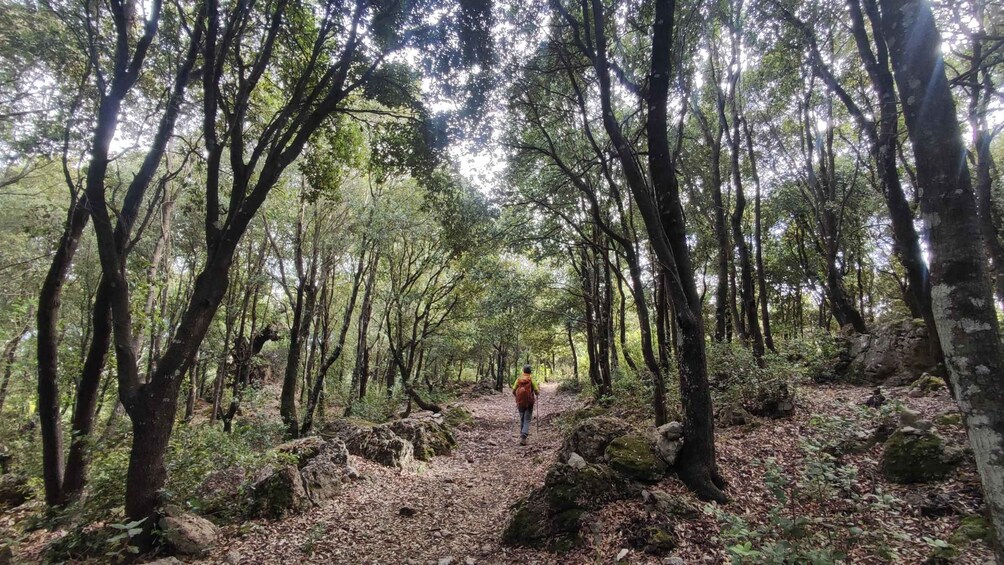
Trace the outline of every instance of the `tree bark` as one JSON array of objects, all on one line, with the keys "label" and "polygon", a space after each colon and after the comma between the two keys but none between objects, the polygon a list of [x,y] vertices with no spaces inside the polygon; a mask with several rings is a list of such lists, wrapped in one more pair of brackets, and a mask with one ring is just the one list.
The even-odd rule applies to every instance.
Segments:
[{"label": "tree bark", "polygon": [[[1004,389],[999,382],[1004,366],[993,294],[979,227],[977,206],[955,112],[955,104],[947,82],[940,48],[942,39],[935,26],[930,4],[920,0],[880,0],[882,29],[888,40],[893,67],[910,139],[913,146],[921,192],[921,211],[931,248],[932,303],[948,370],[960,409],[963,414],[998,540],[1004,540]],[[998,562],[1004,562],[1004,546],[994,547]]]}]

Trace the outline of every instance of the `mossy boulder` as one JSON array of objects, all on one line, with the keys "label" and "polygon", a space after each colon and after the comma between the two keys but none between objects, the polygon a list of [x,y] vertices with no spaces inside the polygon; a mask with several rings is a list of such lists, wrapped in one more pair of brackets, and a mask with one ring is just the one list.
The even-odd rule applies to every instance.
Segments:
[{"label": "mossy boulder", "polygon": [[950,474],[961,462],[961,453],[955,449],[947,448],[941,437],[929,431],[923,431],[908,427],[894,432],[885,443],[881,460],[881,469],[884,476],[892,482],[902,484],[923,483],[941,480]]},{"label": "mossy boulder", "polygon": [[654,555],[663,555],[667,554],[677,547],[677,540],[670,523],[662,519],[653,520],[649,518],[637,517],[627,523],[623,529],[628,545],[633,548]]},{"label": "mossy boulder", "polygon": [[612,440],[605,449],[604,457],[611,469],[639,482],[654,483],[662,479],[665,475],[668,467],[656,451],[650,438],[640,434],[628,434]]},{"label": "mossy boulder", "polygon": [[398,436],[411,442],[413,446],[414,457],[419,460],[426,461],[437,455],[449,455],[457,443],[449,428],[445,424],[429,419],[406,418],[395,421],[388,425],[389,429]]},{"label": "mossy boulder", "polygon": [[312,505],[304,479],[295,465],[287,465],[253,485],[251,489],[252,500],[249,510],[250,516],[277,519],[306,510]]},{"label": "mossy boulder", "polygon": [[961,414],[954,412],[949,412],[938,415],[935,419],[935,423],[940,426],[959,426],[963,425],[963,422]]},{"label": "mossy boulder", "polygon": [[325,440],[317,436],[311,436],[290,441],[280,445],[275,448],[277,454],[291,458],[290,462],[294,464],[299,468],[303,468],[307,462],[317,456],[325,445]]},{"label": "mossy boulder", "polygon": [[558,462],[551,467],[542,486],[536,489],[513,507],[513,513],[503,533],[503,542],[508,545],[541,548],[560,553],[570,550],[581,542],[580,532],[587,513],[613,501],[629,497],[636,491],[636,487],[605,465],[587,464],[580,469]]},{"label": "mossy boulder", "polygon": [[946,385],[945,380],[925,372],[921,377],[916,380],[911,386],[911,396],[927,396],[936,392],[946,390]]},{"label": "mossy boulder", "polygon": [[981,541],[991,544],[994,536],[992,525],[986,517],[979,515],[963,516],[958,527],[948,540],[951,544],[962,547],[968,546],[970,542]]},{"label": "mossy boulder", "polygon": [[463,406],[456,405],[450,406],[443,413],[446,424],[454,428],[463,428],[472,425],[474,422],[474,418],[471,412]]},{"label": "mossy boulder", "polygon": [[[540,497],[532,495],[519,501],[514,507],[514,511],[503,533],[502,538],[503,543],[513,546],[530,547],[543,547],[550,537],[549,514],[547,502]],[[534,494],[540,494],[536,490]]]},{"label": "mossy boulder", "polygon": [[27,476],[20,474],[12,473],[0,476],[0,509],[7,508],[13,508],[23,504],[31,497],[32,492],[28,484],[28,480]]},{"label": "mossy boulder", "polygon": [[565,441],[558,455],[558,461],[567,461],[572,452],[577,453],[589,463],[603,463],[606,449],[613,440],[632,432],[631,426],[619,419],[601,416],[588,418],[577,423]]}]

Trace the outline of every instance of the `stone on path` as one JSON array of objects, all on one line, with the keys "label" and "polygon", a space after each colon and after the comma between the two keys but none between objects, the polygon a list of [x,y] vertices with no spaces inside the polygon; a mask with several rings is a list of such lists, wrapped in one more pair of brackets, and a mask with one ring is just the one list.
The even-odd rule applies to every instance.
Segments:
[{"label": "stone on path", "polygon": [[625,548],[622,548],[618,553],[615,559],[615,561],[619,562],[623,560],[628,554],[629,550]]}]

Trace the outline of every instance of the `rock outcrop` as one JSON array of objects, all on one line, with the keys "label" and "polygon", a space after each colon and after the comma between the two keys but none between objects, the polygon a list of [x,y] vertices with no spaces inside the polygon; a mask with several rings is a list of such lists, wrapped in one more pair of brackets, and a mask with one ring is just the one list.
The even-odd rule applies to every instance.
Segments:
[{"label": "rock outcrop", "polygon": [[628,434],[612,440],[605,449],[604,458],[612,470],[634,480],[647,483],[657,482],[666,475],[667,465],[657,453],[651,438],[641,434]]},{"label": "rock outcrop", "polygon": [[169,505],[164,508],[158,525],[168,549],[174,554],[199,557],[207,555],[213,547],[220,532],[218,527],[208,520],[194,514],[186,512],[175,506]]},{"label": "rock outcrop", "polygon": [[887,386],[900,386],[912,383],[925,373],[937,372],[937,364],[930,351],[927,329],[921,320],[906,320],[873,327],[872,333],[844,337],[836,354],[814,377],[816,381],[838,381],[856,384],[883,384]]},{"label": "rock outcrop", "polygon": [[282,445],[277,449],[294,457],[295,464],[290,464],[278,469],[254,483],[250,490],[251,500],[248,511],[249,515],[277,519],[292,514],[300,513],[337,495],[350,473],[347,447],[341,440],[315,441],[309,437]]},{"label": "rock outcrop", "polygon": [[509,545],[541,548],[562,553],[581,543],[581,532],[584,517],[588,511],[595,510],[610,502],[630,497],[638,488],[605,465],[587,464],[581,468],[574,468],[564,463],[558,462],[552,466],[547,475],[544,484],[514,506],[514,511],[503,533],[503,542]]},{"label": "rock outcrop", "polygon": [[435,420],[429,419],[406,418],[391,422],[388,426],[396,435],[412,443],[415,458],[422,461],[428,461],[433,457],[439,455],[450,455],[457,442],[448,426]]},{"label": "rock outcrop", "polygon": [[908,427],[904,427],[892,434],[885,442],[881,460],[881,470],[885,477],[893,482],[901,484],[923,483],[941,480],[948,476],[961,462],[963,454],[957,449],[946,447],[944,440],[932,431]]},{"label": "rock outcrop", "polygon": [[601,416],[584,419],[576,424],[564,442],[558,456],[559,460],[566,462],[571,453],[577,453],[586,461],[592,463],[603,463],[607,446],[615,439],[632,432],[634,430],[622,420]]},{"label": "rock outcrop", "polygon": [[28,485],[28,479],[25,475],[11,473],[9,474],[0,475],[0,509],[17,507],[25,503],[31,497],[31,491]]}]

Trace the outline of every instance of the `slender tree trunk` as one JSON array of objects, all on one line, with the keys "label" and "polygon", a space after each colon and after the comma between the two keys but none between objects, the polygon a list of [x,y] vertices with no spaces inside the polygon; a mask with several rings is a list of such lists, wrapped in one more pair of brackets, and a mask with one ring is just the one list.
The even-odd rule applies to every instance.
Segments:
[{"label": "slender tree trunk", "polygon": [[[933,307],[948,370],[967,429],[998,540],[1004,540],[1004,391],[999,382],[1004,366],[993,294],[979,227],[977,206],[956,117],[954,101],[946,78],[941,51],[942,39],[936,28],[930,4],[917,0],[880,0],[883,30],[888,40],[894,71],[910,139],[913,146],[921,192],[921,209],[931,248],[931,279]],[[1004,545],[996,544],[997,562],[1004,562]]]},{"label": "slender tree trunk", "polygon": [[774,337],[770,329],[770,311],[768,307],[767,286],[767,275],[763,267],[763,243],[760,207],[760,175],[757,171],[756,153],[753,149],[753,134],[748,123],[744,118],[743,122],[743,131],[746,135],[746,151],[749,156],[750,164],[750,172],[755,190],[753,204],[753,243],[756,253],[756,279],[760,305],[760,322],[763,326],[763,340],[768,349],[774,352],[778,351],[774,347]]},{"label": "slender tree trunk", "polygon": [[4,346],[2,358],[5,365],[4,370],[2,383],[0,383],[0,412],[1,412],[6,399],[10,379],[17,354],[17,350],[24,336],[29,332],[30,328],[31,320],[35,318],[34,306],[29,310],[28,319],[17,334],[12,337]]},{"label": "slender tree trunk", "polygon": [[321,365],[315,378],[308,401],[300,431],[301,436],[309,433],[313,425],[314,412],[317,406],[323,390],[325,376],[330,368],[341,356],[352,318],[365,266],[366,242],[364,241],[363,246],[353,278],[350,295],[344,311],[341,327],[337,339],[331,352]]},{"label": "slender tree trunk", "polygon": [[578,358],[572,332],[572,323],[566,323],[566,328],[569,345],[571,351],[572,359],[573,376],[576,384],[580,383],[579,382]]},{"label": "slender tree trunk", "polygon": [[54,255],[39,295],[37,318],[38,411],[41,431],[43,471],[46,504],[50,506],[58,505],[62,499],[63,471],[63,453],[58,384],[58,348],[59,334],[58,323],[63,286],[84,229],[89,220],[89,211],[85,200],[81,198],[75,201],[71,206],[61,238]]}]

